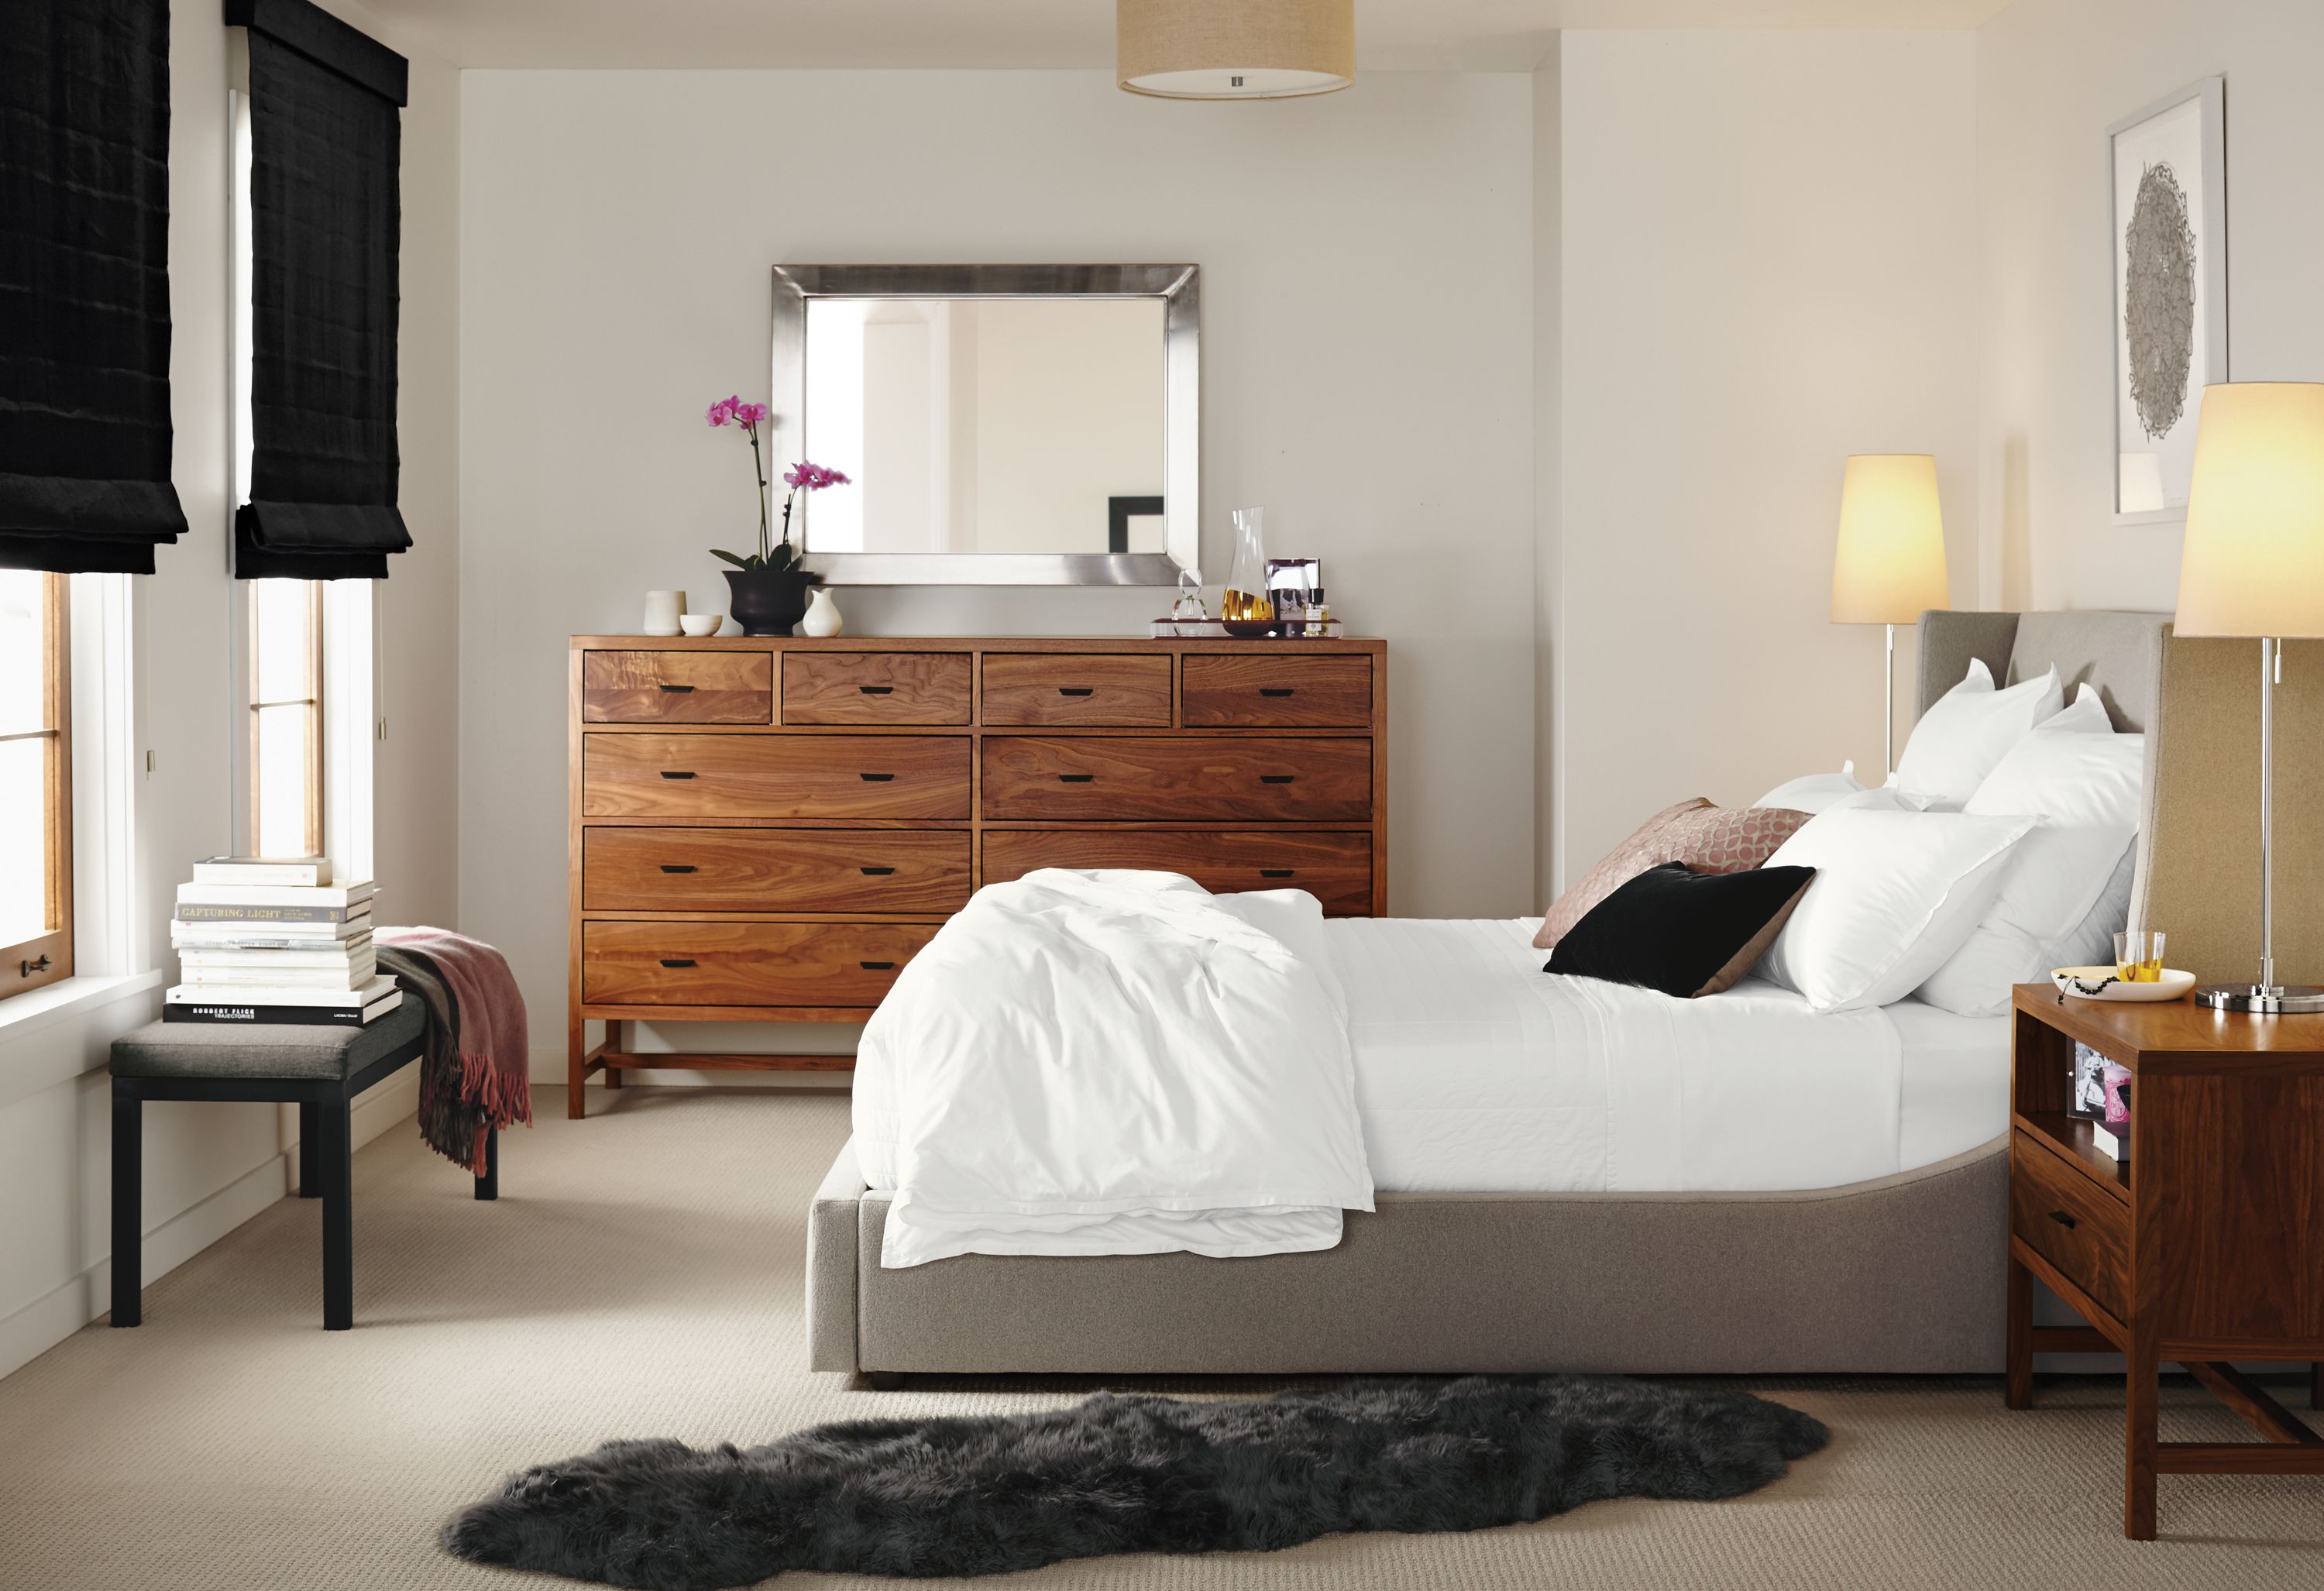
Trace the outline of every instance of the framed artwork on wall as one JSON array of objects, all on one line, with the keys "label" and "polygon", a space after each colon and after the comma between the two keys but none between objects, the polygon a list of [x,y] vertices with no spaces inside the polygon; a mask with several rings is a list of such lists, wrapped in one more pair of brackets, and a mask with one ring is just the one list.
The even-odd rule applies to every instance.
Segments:
[{"label": "framed artwork on wall", "polygon": [[2114,522],[2118,525],[2177,523],[2185,516],[2203,388],[2228,379],[2224,79],[2211,76],[2108,127],[2114,372]]}]

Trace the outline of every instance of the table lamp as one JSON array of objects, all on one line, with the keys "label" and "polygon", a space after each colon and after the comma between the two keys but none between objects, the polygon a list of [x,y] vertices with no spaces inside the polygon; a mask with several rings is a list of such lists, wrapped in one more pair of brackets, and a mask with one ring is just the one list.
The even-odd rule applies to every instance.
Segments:
[{"label": "table lamp", "polygon": [[1950,596],[1935,463],[1931,455],[1858,455],[1846,460],[1830,618],[1837,623],[1883,623],[1886,630],[1886,688],[1884,694],[1884,757],[1886,772],[1894,773],[1894,679],[1895,629],[1898,623],[1916,623],[1922,612],[1948,606]]},{"label": "table lamp", "polygon": [[2197,1003],[2219,1009],[2264,1013],[2324,1012],[2324,989],[2277,984],[2273,952],[2272,841],[2274,692],[2281,679],[2282,639],[2324,637],[2324,383],[2236,382],[2208,386],[2201,405],[2181,570],[2175,633],[2181,637],[2258,638],[2261,650],[2260,855],[2260,964],[2255,983],[2204,986],[2194,993]]}]

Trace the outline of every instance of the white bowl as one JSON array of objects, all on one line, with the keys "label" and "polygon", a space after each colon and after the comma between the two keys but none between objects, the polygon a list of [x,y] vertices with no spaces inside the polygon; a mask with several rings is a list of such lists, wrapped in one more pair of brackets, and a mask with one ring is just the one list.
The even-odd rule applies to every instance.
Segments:
[{"label": "white bowl", "polygon": [[[2112,965],[2061,968],[2053,970],[2052,981],[2062,992],[2074,998],[2109,1002],[2149,1003],[2175,1000],[2184,998],[2194,987],[2198,979],[2192,972],[2165,968],[2155,982],[2104,982],[2116,977],[2116,969]],[[2077,979],[2094,988],[2105,983],[2096,993],[2086,993],[2070,981]]]},{"label": "white bowl", "polygon": [[706,637],[717,634],[724,621],[724,614],[688,614],[679,615],[678,622],[684,634],[690,637]]}]

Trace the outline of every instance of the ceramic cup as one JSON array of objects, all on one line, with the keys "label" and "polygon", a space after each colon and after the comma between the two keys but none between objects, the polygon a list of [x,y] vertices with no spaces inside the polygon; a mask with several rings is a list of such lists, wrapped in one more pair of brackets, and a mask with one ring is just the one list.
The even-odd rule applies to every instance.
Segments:
[{"label": "ceramic cup", "polygon": [[680,633],[680,620],[686,609],[686,593],[679,590],[658,590],[647,591],[641,632],[650,636],[674,636]]},{"label": "ceramic cup", "polygon": [[724,614],[704,614],[684,613],[678,617],[678,623],[683,633],[690,637],[706,637],[717,634],[724,621]]}]

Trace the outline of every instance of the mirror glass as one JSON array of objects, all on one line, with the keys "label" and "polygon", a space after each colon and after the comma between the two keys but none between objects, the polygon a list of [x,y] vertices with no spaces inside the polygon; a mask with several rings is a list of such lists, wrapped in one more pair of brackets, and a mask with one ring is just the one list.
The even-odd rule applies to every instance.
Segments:
[{"label": "mirror glass", "polygon": [[812,494],[804,542],[810,553],[1159,554],[1165,552],[1166,304],[1160,298],[980,298],[814,297],[806,303],[803,456],[848,474],[854,485]]}]

